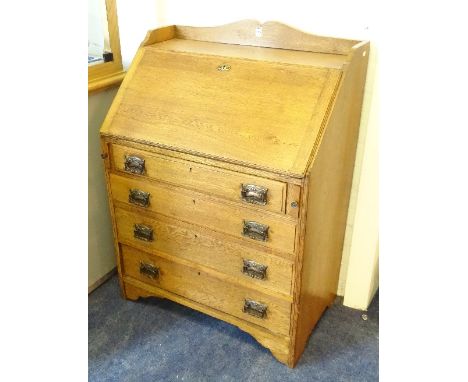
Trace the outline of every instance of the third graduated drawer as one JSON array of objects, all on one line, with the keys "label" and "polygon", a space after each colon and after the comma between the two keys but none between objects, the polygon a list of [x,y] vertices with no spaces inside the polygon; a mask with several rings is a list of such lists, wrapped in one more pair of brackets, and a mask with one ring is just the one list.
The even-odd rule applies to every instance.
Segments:
[{"label": "third graduated drawer", "polygon": [[114,201],[137,207],[143,210],[154,212],[180,220],[201,226],[236,237],[251,243],[258,244],[286,253],[294,253],[296,237],[296,221],[279,215],[253,210],[247,207],[243,207],[214,200],[202,194],[157,182],[111,174],[110,178],[111,192]]},{"label": "third graduated drawer", "polygon": [[226,240],[220,235],[216,237],[195,226],[168,219],[155,218],[116,207],[114,214],[117,228],[118,240],[123,243],[147,251],[166,254],[170,258],[181,258],[214,270],[228,276],[235,282],[268,290],[274,293],[280,293],[290,300],[292,284],[292,260],[273,255]]},{"label": "third graduated drawer", "polygon": [[201,164],[159,155],[129,147],[113,144],[111,149],[113,166],[116,170],[127,173],[186,187],[232,201],[255,206],[261,209],[279,213],[284,213],[287,189],[287,183],[235,172]]}]

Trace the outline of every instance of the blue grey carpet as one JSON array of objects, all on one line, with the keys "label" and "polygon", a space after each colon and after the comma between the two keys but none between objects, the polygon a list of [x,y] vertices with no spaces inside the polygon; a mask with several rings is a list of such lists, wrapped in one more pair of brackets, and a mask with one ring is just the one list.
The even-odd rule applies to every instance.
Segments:
[{"label": "blue grey carpet", "polygon": [[378,381],[378,329],[379,311],[377,294],[367,313],[367,322],[361,318],[362,312],[344,307],[339,298],[321,319],[309,340],[308,346],[295,369],[291,369],[275,360],[269,351],[261,346],[249,335],[229,324],[169,301],[153,298],[141,299],[135,303],[121,299],[116,276],[89,295],[89,311],[88,354],[89,382],[116,381],[154,382],[159,381],[271,381]]}]

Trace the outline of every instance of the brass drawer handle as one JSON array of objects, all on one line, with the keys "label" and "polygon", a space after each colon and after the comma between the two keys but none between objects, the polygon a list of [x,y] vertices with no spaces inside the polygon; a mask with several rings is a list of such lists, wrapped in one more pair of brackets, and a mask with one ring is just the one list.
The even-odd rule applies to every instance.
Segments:
[{"label": "brass drawer handle", "polygon": [[263,187],[251,184],[241,184],[241,196],[242,200],[248,203],[256,204],[261,205],[267,205],[267,195],[268,189]]},{"label": "brass drawer handle", "polygon": [[243,236],[248,237],[255,240],[263,241],[267,241],[268,237],[268,233],[269,227],[268,225],[261,224],[254,221],[245,221],[244,219],[243,224],[243,233],[242,231]]},{"label": "brass drawer handle", "polygon": [[261,303],[253,300],[247,299],[245,299],[243,310],[243,312],[259,318],[266,318],[267,306],[267,305]]},{"label": "brass drawer handle", "polygon": [[156,279],[159,277],[160,271],[159,273],[159,268],[153,265],[148,263],[140,262],[140,273],[145,276],[152,279]]},{"label": "brass drawer handle", "polygon": [[125,158],[124,167],[125,171],[135,174],[140,174],[138,175],[144,174],[145,168],[145,160],[137,156],[131,155],[133,156],[127,156],[126,154]]},{"label": "brass drawer handle", "polygon": [[135,205],[143,207],[148,207],[150,203],[149,201],[150,195],[149,193],[136,189],[130,189],[129,192],[129,203],[135,204]]},{"label": "brass drawer handle", "polygon": [[153,235],[153,231],[152,227],[141,224],[134,224],[134,237],[137,239],[144,241],[149,241],[149,242],[154,240]]},{"label": "brass drawer handle", "polygon": [[266,278],[266,274],[267,266],[263,265],[252,260],[249,260],[243,259],[243,267],[242,272],[247,275],[253,278],[259,279],[263,279],[262,280]]}]

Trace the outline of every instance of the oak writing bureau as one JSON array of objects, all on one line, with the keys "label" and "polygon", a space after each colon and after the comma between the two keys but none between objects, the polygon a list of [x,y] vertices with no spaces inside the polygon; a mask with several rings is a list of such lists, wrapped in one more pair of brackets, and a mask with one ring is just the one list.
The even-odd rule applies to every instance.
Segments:
[{"label": "oak writing bureau", "polygon": [[301,355],[314,326],[326,308],[333,303],[337,288],[370,43],[307,34],[277,22],[242,21],[219,27],[170,26],[150,31],[138,51],[101,128],[102,155],[104,162],[114,234],[119,278],[123,296],[130,300],[151,296],[166,298],[230,323],[249,333],[282,362],[293,368]]}]

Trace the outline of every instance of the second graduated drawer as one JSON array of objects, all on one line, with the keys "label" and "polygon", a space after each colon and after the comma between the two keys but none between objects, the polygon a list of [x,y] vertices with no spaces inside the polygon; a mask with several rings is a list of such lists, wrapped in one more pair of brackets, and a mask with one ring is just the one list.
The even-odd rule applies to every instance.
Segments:
[{"label": "second graduated drawer", "polygon": [[230,276],[236,281],[258,286],[288,295],[291,293],[292,273],[292,261],[251,248],[236,244],[226,240],[217,239],[208,235],[194,226],[177,224],[173,222],[163,221],[122,209],[116,208],[115,217],[119,241],[144,250],[161,252],[171,256],[188,260]]},{"label": "second graduated drawer", "polygon": [[113,166],[116,170],[178,185],[223,198],[248,205],[254,205],[259,208],[283,214],[284,209],[286,190],[286,183],[231,171],[182,160],[167,157],[115,144],[112,147]]},{"label": "second graduated drawer", "polygon": [[111,193],[114,201],[124,203],[148,211],[154,212],[180,220],[201,226],[242,239],[249,243],[257,244],[279,250],[286,253],[293,253],[295,248],[296,223],[284,217],[231,204],[221,203],[217,200],[213,200],[202,194],[143,179],[135,179],[114,174],[110,174]]}]

